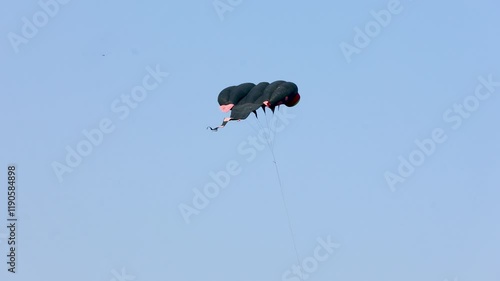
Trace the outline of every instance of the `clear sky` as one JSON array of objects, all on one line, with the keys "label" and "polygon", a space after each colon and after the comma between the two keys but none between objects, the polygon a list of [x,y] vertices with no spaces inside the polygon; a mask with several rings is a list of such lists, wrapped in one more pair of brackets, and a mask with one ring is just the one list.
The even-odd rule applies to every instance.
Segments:
[{"label": "clear sky", "polygon": [[[155,280],[197,281],[202,280],[237,281],[287,280],[350,281],[433,281],[500,280],[500,236],[500,161],[500,31],[499,2],[491,0],[463,1],[378,0],[374,1],[248,1],[244,0],[162,1],[67,1],[4,1],[0,14],[0,80],[1,84],[0,197],[0,280],[144,281]],[[278,116],[267,115],[231,123],[215,134],[205,128],[218,125],[226,115],[218,109],[217,94],[225,87],[243,83],[281,80],[295,81],[303,98],[295,108],[280,109]],[[7,166],[16,165],[16,274],[8,273]],[[276,131],[270,147],[259,142],[267,127]],[[278,166],[289,217],[285,211],[272,152]]]}]

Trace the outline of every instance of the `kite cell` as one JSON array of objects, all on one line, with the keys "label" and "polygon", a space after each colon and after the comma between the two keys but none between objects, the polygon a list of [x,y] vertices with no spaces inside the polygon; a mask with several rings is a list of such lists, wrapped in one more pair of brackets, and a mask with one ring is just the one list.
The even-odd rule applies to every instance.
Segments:
[{"label": "kite cell", "polygon": [[218,102],[222,111],[227,112],[231,111],[230,117],[224,118],[223,123],[219,126],[214,128],[207,127],[214,131],[224,127],[229,121],[236,120],[244,120],[253,112],[257,118],[257,111],[260,107],[265,111],[266,106],[274,113],[275,108],[283,104],[289,107],[293,107],[299,102],[300,98],[297,85],[291,82],[279,80],[271,83],[263,82],[256,85],[252,83],[245,83],[235,86],[231,86],[226,88],[221,91],[218,97]]}]

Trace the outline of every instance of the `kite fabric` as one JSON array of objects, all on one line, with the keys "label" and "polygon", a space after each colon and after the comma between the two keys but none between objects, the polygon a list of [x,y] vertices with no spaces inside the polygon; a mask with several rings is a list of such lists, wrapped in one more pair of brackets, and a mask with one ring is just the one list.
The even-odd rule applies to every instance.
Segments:
[{"label": "kite fabric", "polygon": [[279,80],[271,83],[263,82],[256,85],[252,83],[245,83],[235,86],[231,86],[226,88],[221,91],[218,97],[218,102],[222,111],[227,112],[231,111],[230,117],[224,119],[222,124],[216,128],[207,127],[216,132],[219,128],[223,128],[229,121],[236,120],[244,120],[253,112],[257,116],[257,111],[260,107],[265,111],[265,107],[270,108],[273,113],[276,107],[283,104],[289,107],[293,107],[299,102],[300,98],[297,85],[291,82]]}]

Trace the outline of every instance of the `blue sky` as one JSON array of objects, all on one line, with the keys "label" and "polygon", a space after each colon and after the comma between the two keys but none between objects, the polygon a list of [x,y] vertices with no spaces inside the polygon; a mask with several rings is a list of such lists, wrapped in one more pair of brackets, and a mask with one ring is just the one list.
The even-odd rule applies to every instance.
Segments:
[{"label": "blue sky", "polygon": [[[97,280],[101,281],[184,280],[300,280],[297,270],[307,275],[307,280],[436,280],[498,280],[500,252],[499,202],[500,134],[498,130],[500,81],[499,3],[491,0],[451,2],[409,1],[236,1],[46,1],[6,2],[0,13],[0,50],[1,112],[1,211],[0,249],[2,260],[7,258],[7,165],[17,165],[17,274],[9,273],[4,262],[0,269],[1,280]],[[226,115],[218,110],[217,95],[225,87],[246,82],[276,81],[281,79],[297,83],[302,99],[296,107],[230,124],[215,134],[205,128],[218,125]],[[252,139],[258,142],[271,123],[278,125],[271,146],[252,145]],[[290,221],[285,211],[271,151],[275,154]],[[190,216],[180,211],[188,205]],[[292,243],[289,222],[295,235]]]}]

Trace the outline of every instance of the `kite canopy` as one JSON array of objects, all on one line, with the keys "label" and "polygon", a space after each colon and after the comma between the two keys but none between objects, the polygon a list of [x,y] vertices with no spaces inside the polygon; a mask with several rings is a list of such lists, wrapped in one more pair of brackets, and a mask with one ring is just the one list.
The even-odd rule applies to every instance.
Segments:
[{"label": "kite canopy", "polygon": [[221,91],[218,97],[218,102],[222,111],[227,112],[231,111],[230,117],[224,119],[222,124],[216,128],[207,127],[216,132],[220,128],[224,127],[230,120],[242,120],[247,118],[252,112],[257,116],[257,109],[261,108],[265,111],[266,106],[274,112],[275,108],[283,104],[289,107],[293,107],[299,102],[300,98],[297,85],[291,82],[279,80],[271,83],[263,82],[256,85],[252,83],[245,83],[235,86],[231,86],[226,88]]}]

